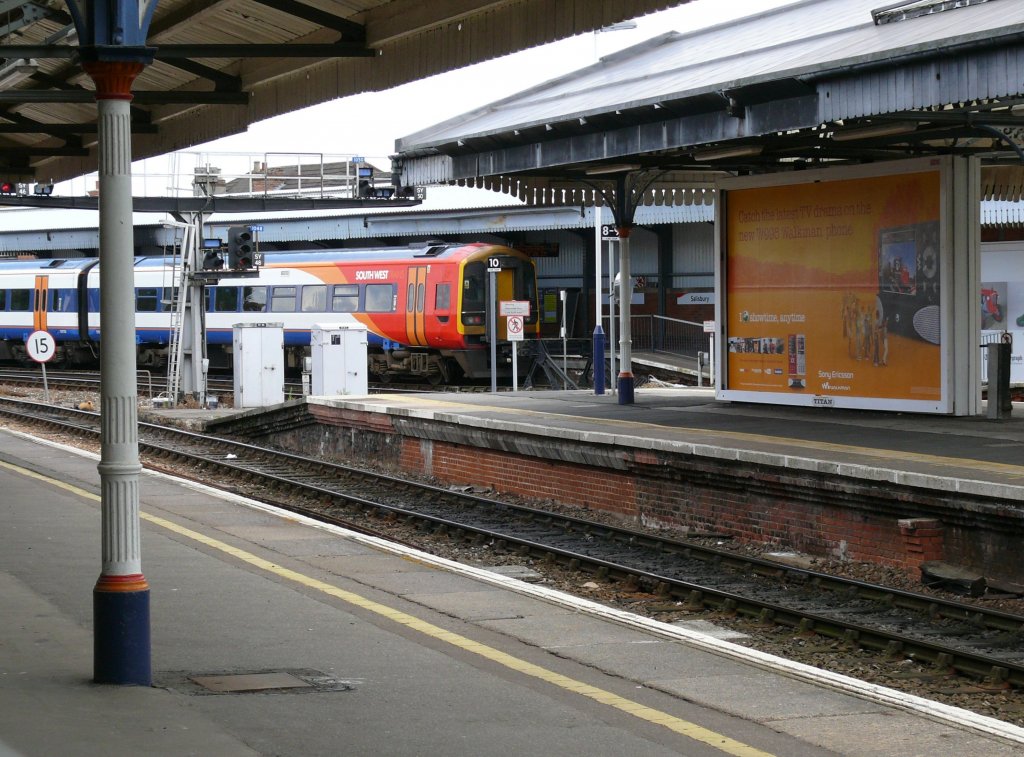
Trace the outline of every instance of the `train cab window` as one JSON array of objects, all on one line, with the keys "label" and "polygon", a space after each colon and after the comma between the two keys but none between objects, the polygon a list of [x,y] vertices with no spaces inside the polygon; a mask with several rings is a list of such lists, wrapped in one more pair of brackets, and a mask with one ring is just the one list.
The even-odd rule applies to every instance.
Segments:
[{"label": "train cab window", "polygon": [[450,283],[442,283],[436,285],[435,292],[435,311],[444,313],[449,311],[450,307]]},{"label": "train cab window", "polygon": [[365,288],[364,303],[365,301],[365,312],[393,312],[395,309],[395,288],[393,284],[367,284]]},{"label": "train cab window", "polygon": [[327,294],[327,285],[303,285],[301,293],[300,308],[302,312],[326,312]]},{"label": "train cab window", "polygon": [[483,325],[485,321],[486,281],[485,282],[486,270],[484,264],[479,262],[466,264],[464,273],[462,297],[462,322],[467,325]]},{"label": "train cab window", "polygon": [[136,288],[135,292],[136,306],[136,312],[158,312],[159,308],[160,291],[158,288],[148,287],[146,288]]},{"label": "train cab window", "polygon": [[359,287],[355,284],[346,284],[333,286],[332,305],[332,312],[357,312],[359,308]]},{"label": "train cab window", "polygon": [[270,312],[295,312],[296,308],[297,291],[297,287],[293,286],[276,286],[272,288],[270,307]]},{"label": "train cab window", "polygon": [[[78,294],[76,289],[56,289],[50,291],[51,302],[50,305],[50,312],[76,312],[78,304]],[[0,305],[1,310],[3,305]]]},{"label": "train cab window", "polygon": [[28,311],[32,310],[32,297],[33,291],[29,289],[12,289],[10,292],[10,311]]},{"label": "train cab window", "polygon": [[243,311],[248,312],[266,312],[267,291],[267,287],[263,286],[254,286],[252,287],[242,287],[243,307]]},{"label": "train cab window", "polygon": [[224,287],[220,286],[213,288],[212,301],[212,308],[213,312],[237,312],[238,308],[238,300],[239,288],[231,286]]}]

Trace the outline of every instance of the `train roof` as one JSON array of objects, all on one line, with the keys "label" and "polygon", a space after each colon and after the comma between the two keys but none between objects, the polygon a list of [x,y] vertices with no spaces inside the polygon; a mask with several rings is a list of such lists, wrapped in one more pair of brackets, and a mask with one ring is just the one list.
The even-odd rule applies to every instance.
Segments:
[{"label": "train roof", "polygon": [[334,260],[341,259],[348,263],[361,261],[376,262],[449,259],[453,258],[462,259],[473,253],[504,246],[481,243],[456,243],[438,242],[398,247],[321,249],[270,252],[265,255],[265,264],[299,264],[325,262],[325,258],[329,256]]},{"label": "train roof", "polygon": [[[399,247],[312,249],[308,250],[276,251],[265,253],[265,264],[286,264],[290,265],[332,262],[340,258],[348,262],[366,261],[379,262],[463,258],[472,253],[504,246],[485,243],[451,243],[438,241]],[[0,270],[35,271],[70,271],[86,269],[97,262],[97,258],[76,258],[72,259],[26,259],[10,260],[0,259]],[[154,269],[165,268],[171,260],[164,256],[148,256],[135,258],[135,269]]]},{"label": "train roof", "polygon": [[96,262],[96,258],[75,258],[73,259],[0,259],[0,270],[11,271],[47,271],[51,272],[58,271],[73,271],[87,268]]}]

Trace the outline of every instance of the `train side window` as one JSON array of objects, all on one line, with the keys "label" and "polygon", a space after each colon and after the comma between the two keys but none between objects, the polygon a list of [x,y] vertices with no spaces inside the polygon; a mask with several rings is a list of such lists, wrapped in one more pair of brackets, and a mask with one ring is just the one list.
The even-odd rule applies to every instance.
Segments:
[{"label": "train side window", "polygon": [[136,288],[135,292],[136,306],[135,305],[136,312],[157,312],[159,307],[159,290],[156,288],[149,287],[145,288]]},{"label": "train side window", "polygon": [[407,312],[413,312],[414,308],[415,294],[415,283],[409,282],[407,290]]},{"label": "train side window", "polygon": [[7,290],[0,289],[0,311],[6,310],[8,297],[7,296]]},{"label": "train side window", "polygon": [[365,312],[393,312],[395,309],[395,288],[393,284],[366,284],[364,298],[365,306]]},{"label": "train side window", "polygon": [[424,311],[425,297],[425,284],[420,282],[417,286],[416,305],[416,312],[422,313]]},{"label": "train side window", "polygon": [[303,285],[301,294],[300,308],[302,312],[326,312],[327,294],[327,285]]},{"label": "train side window", "polygon": [[[51,312],[76,312],[78,303],[78,294],[76,289],[57,289],[55,290],[50,290],[52,302],[50,308]],[[2,304],[0,304],[0,309],[3,309]]]},{"label": "train side window", "polygon": [[270,312],[295,312],[296,308],[297,292],[297,287],[293,286],[276,286],[272,288],[271,295]]},{"label": "train side window", "polygon": [[263,286],[254,286],[252,287],[242,287],[243,305],[243,311],[248,312],[266,312],[267,291],[267,287]]},{"label": "train side window", "polygon": [[238,300],[239,288],[232,286],[219,286],[213,289],[213,308],[214,312],[237,312],[238,308]]},{"label": "train side window", "polygon": [[441,283],[436,285],[435,292],[435,311],[442,312],[448,312],[450,309],[450,283]]},{"label": "train side window", "polygon": [[32,290],[28,289],[12,289],[10,292],[10,311],[32,311]]},{"label": "train side window", "polygon": [[87,290],[87,306],[88,312],[98,313],[100,309],[100,293],[98,288],[91,288]]},{"label": "train side window", "polygon": [[332,307],[332,312],[358,312],[359,306],[359,287],[355,284],[346,284],[333,286]]}]

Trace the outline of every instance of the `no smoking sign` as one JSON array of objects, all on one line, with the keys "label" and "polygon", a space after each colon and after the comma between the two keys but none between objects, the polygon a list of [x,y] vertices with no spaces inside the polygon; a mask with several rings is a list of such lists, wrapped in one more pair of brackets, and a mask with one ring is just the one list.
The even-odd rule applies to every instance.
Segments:
[{"label": "no smoking sign", "polygon": [[510,341],[519,341],[523,340],[524,324],[524,316],[507,316],[507,336]]}]

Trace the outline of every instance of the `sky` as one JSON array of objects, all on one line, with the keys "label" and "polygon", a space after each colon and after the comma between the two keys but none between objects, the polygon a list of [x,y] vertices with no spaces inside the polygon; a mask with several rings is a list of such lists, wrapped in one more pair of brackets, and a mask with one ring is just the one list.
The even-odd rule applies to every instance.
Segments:
[{"label": "sky", "polygon": [[[247,132],[193,147],[173,157],[164,156],[135,165],[135,173],[149,175],[140,194],[168,194],[169,185],[184,183],[167,178],[169,171],[191,177],[193,166],[207,163],[224,167],[224,174],[236,174],[227,165],[247,166],[264,153],[322,153],[329,156],[363,156],[383,169],[390,167],[386,157],[394,153],[397,139],[596,62],[598,58],[672,30],[686,32],[789,4],[795,0],[695,0],[685,5],[636,19],[636,29],[585,34],[387,90],[351,96],[252,124]],[[95,184],[95,174],[58,185],[59,194],[83,194]]]},{"label": "sky", "polygon": [[359,94],[251,125],[248,133],[218,140],[195,149],[232,151],[265,150],[270,143],[275,150],[309,150],[315,144],[318,151],[383,157],[394,153],[394,140],[595,62],[600,57],[671,30],[684,32],[788,4],[794,0],[696,0],[680,7],[636,19],[637,29],[582,35],[380,92]]}]

